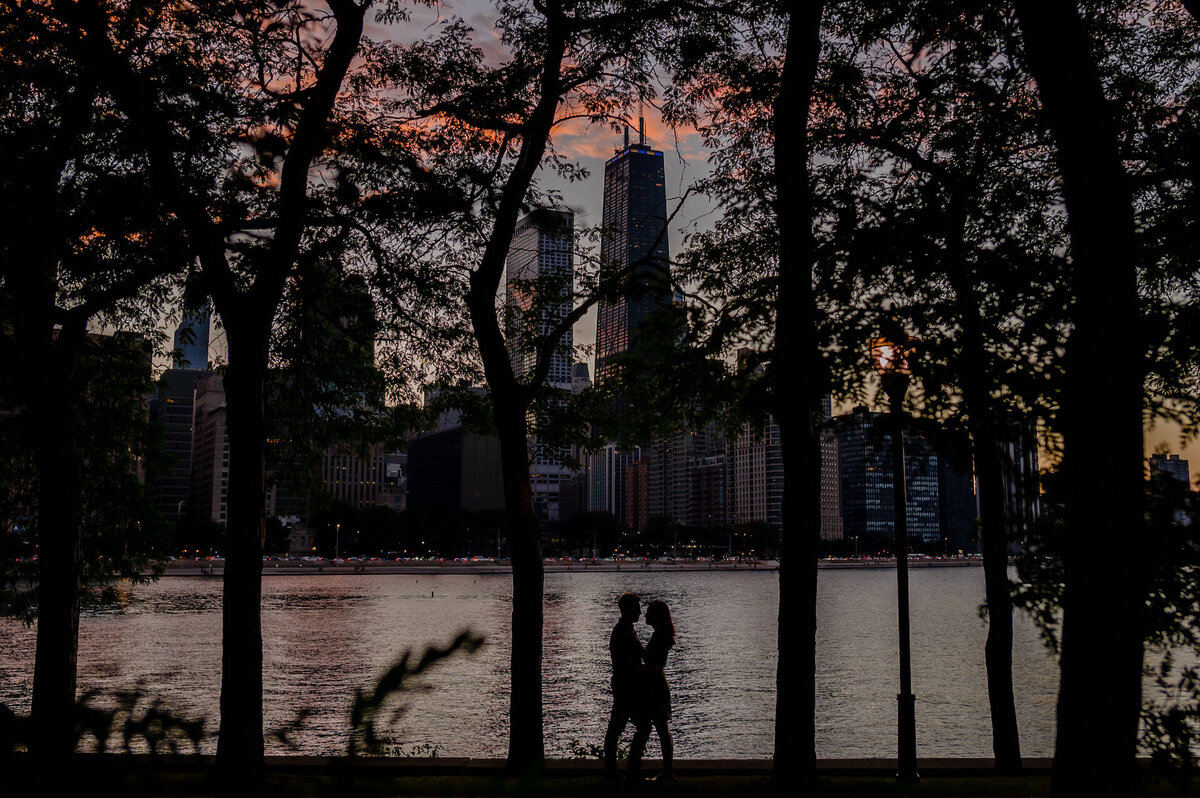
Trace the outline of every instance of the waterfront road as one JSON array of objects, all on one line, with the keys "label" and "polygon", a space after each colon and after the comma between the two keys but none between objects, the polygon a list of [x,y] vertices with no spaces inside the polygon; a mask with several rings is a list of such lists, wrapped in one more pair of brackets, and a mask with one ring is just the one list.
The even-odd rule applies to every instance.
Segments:
[{"label": "waterfront road", "polygon": [[[460,574],[511,575],[510,563],[484,561],[400,562],[385,560],[356,562],[350,561],[270,560],[263,563],[263,574],[291,575],[338,574]],[[750,561],[682,562],[644,561],[554,561],[544,563],[546,573],[568,573],[650,571],[662,572],[677,571],[691,572],[706,571],[772,571],[778,569],[778,562],[773,560]],[[166,564],[165,576],[218,576],[224,573],[224,561],[220,559],[204,560],[174,560]],[[896,568],[894,559],[877,558],[853,560],[819,560],[818,567],[824,569],[853,569]],[[944,559],[910,559],[909,567],[970,567],[982,565],[982,560],[976,558]]]}]

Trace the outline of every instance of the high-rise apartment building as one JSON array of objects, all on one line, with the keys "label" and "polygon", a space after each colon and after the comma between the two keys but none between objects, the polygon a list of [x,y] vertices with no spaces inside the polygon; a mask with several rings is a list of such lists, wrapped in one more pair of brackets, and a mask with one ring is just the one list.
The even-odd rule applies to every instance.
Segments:
[{"label": "high-rise apartment building", "polygon": [[[569,211],[539,209],[519,221],[515,230],[506,264],[506,288],[508,319],[507,339],[514,372],[519,378],[528,378],[535,366],[538,347],[571,311],[573,295],[573,214]],[[571,452],[545,445],[538,437],[535,415],[530,413],[530,481],[534,505],[540,519],[546,522],[565,520],[562,506],[563,486],[574,478],[574,473],[562,463]],[[563,391],[573,390],[572,333],[568,330],[550,356],[547,383]]]},{"label": "high-rise apartment building", "polygon": [[1149,459],[1151,471],[1165,473],[1190,486],[1190,470],[1189,461],[1176,454],[1152,454]]},{"label": "high-rise apartment building", "polygon": [[587,363],[582,362],[578,362],[573,365],[572,374],[572,391],[579,392],[587,389],[592,386],[592,381],[590,375],[590,371]]},{"label": "high-rise apartment building", "polygon": [[837,432],[831,424],[832,414],[831,396],[822,398],[822,406],[824,426],[819,430],[820,464],[820,537],[826,540],[839,540],[843,538],[843,529],[841,503],[840,464],[840,451]]},{"label": "high-rise apartment building", "polygon": [[[532,371],[536,358],[536,347],[571,312],[573,295],[574,214],[569,211],[539,209],[520,220],[516,226],[506,263],[506,291],[509,326],[508,344],[515,374],[523,377]],[[573,379],[572,331],[568,329],[551,357],[547,380],[550,384],[569,390]]]},{"label": "high-rise apartment building", "polygon": [[226,408],[222,376],[201,373],[196,379],[193,418],[191,496],[191,515],[198,520],[216,522],[225,525],[227,518],[227,502],[229,459],[229,446],[226,428]]},{"label": "high-rise apartment building", "polygon": [[453,426],[419,434],[409,441],[407,456],[407,507],[414,510],[469,511],[502,509],[504,505],[499,445],[498,438],[466,431],[460,426]]},{"label": "high-rise apartment building", "polygon": [[641,450],[633,461],[628,464],[626,471],[626,512],[623,520],[632,531],[639,532],[646,527],[649,516],[648,500],[649,486],[649,477],[651,466],[651,454],[647,451]]},{"label": "high-rise apartment building", "polygon": [[729,523],[736,525],[762,521],[779,526],[782,522],[783,482],[784,478],[782,452],[779,425],[770,417],[761,425],[746,423],[737,438],[730,441],[726,451],[726,491]]}]

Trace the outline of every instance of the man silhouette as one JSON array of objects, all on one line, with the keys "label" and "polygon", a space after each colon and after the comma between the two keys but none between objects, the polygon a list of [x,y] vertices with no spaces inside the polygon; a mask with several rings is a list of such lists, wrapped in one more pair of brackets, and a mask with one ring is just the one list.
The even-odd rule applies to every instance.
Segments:
[{"label": "man silhouette", "polygon": [[[616,776],[616,751],[620,738],[633,715],[637,704],[636,688],[637,670],[643,664],[644,650],[633,626],[641,614],[640,598],[637,594],[625,593],[617,600],[621,616],[611,633],[609,646],[613,669],[612,680],[613,705],[604,743],[604,765],[605,777],[611,779]],[[630,769],[636,769],[639,763],[630,760]]]}]

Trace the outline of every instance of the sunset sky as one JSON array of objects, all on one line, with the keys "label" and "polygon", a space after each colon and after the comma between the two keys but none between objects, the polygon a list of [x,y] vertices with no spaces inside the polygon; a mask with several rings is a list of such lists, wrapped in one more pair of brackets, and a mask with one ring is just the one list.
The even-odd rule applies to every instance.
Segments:
[{"label": "sunset sky", "polygon": [[[622,135],[607,128],[589,125],[583,120],[574,120],[555,130],[552,143],[559,153],[573,158],[589,170],[590,178],[572,184],[544,172],[538,178],[544,185],[560,191],[568,207],[574,211],[577,230],[601,225],[604,162],[622,146]],[[368,35],[380,39],[390,38],[407,41],[435,35],[438,20],[457,16],[468,22],[476,31],[475,43],[498,63],[507,57],[493,29],[495,10],[488,0],[450,0],[431,8],[413,7],[410,22],[387,26],[368,23]],[[674,205],[692,183],[707,173],[707,151],[694,131],[672,131],[664,125],[652,103],[645,107],[648,144],[664,152],[668,202]],[[693,195],[688,198],[670,230],[670,245],[673,258],[679,254],[687,231],[705,223],[713,209],[711,203]],[[1149,454],[1165,443],[1172,453],[1181,453],[1192,462],[1193,477],[1200,475],[1200,441],[1181,448],[1179,429],[1174,425],[1161,423],[1146,432],[1146,450]],[[575,345],[593,345],[595,330],[595,314],[593,310],[575,328]],[[635,109],[631,121],[636,126]],[[636,129],[630,137],[636,141]]]}]

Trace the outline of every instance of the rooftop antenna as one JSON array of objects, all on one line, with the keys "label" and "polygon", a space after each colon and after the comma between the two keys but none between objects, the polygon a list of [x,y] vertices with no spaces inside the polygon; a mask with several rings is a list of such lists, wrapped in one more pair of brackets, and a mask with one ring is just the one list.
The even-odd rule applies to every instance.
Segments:
[{"label": "rooftop antenna", "polygon": [[628,148],[630,143],[629,130],[628,123],[624,127],[624,148]]},{"label": "rooftop antenna", "polygon": [[639,97],[639,145],[644,147],[646,143],[645,136],[645,131],[644,108],[642,97]]}]

